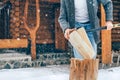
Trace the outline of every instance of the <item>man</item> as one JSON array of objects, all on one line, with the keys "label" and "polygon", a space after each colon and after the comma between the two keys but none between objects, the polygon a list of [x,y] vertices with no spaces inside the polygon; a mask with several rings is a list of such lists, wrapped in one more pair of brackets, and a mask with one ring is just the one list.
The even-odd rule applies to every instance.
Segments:
[{"label": "man", "polygon": [[[70,33],[76,29],[74,28],[78,28],[83,27],[87,30],[87,29],[98,28],[99,26],[99,20],[97,14],[98,10],[98,6],[102,3],[104,7],[106,15],[106,22],[107,30],[111,30],[113,27],[112,20],[113,22],[113,8],[112,1],[110,0],[61,0],[60,14],[59,19],[60,20],[58,20],[62,29],[64,33],[64,36],[68,41]],[[87,32],[88,37],[91,42],[92,45],[96,54],[95,53],[93,58],[96,58],[97,52],[97,44],[99,41],[99,36],[98,32]],[[75,48],[73,48],[74,53],[74,57],[76,58],[83,59],[82,54],[81,56]]]}]

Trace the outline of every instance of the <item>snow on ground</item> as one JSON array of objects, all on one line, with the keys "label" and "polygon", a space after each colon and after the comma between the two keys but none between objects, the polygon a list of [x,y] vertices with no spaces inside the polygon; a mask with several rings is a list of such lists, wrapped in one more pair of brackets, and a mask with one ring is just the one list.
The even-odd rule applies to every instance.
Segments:
[{"label": "snow on ground", "polygon": [[[15,69],[4,69],[0,70],[0,80],[69,80],[69,65],[61,65],[63,66],[56,65],[58,66],[53,65],[53,66],[42,67],[38,68],[31,68]],[[120,67],[115,67],[117,68],[103,69],[99,70],[98,76],[98,80],[120,80]]]},{"label": "snow on ground", "polygon": [[60,65],[56,66],[51,66],[45,67],[35,68],[31,68],[17,69],[6,69],[0,70],[0,80],[69,80],[69,74],[68,76],[69,70],[69,69],[67,65],[59,66]]},{"label": "snow on ground", "polygon": [[98,76],[98,80],[120,80],[120,67],[115,67],[117,68],[104,69],[99,70]]}]

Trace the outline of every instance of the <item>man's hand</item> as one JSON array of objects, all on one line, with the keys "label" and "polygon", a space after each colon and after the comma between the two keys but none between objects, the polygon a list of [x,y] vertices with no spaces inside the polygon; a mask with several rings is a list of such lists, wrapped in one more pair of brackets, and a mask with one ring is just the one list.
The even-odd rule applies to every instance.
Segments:
[{"label": "man's hand", "polygon": [[66,29],[64,35],[64,36],[68,41],[70,33],[74,31],[76,29]]},{"label": "man's hand", "polygon": [[113,24],[112,21],[108,21],[106,22],[107,30],[111,30],[113,28]]}]

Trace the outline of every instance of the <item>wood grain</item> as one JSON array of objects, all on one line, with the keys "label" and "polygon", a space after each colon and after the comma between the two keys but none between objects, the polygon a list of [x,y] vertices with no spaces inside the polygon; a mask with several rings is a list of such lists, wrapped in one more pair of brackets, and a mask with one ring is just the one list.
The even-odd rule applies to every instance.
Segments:
[{"label": "wood grain", "polygon": [[70,69],[70,73],[69,80],[97,80],[98,74],[98,70],[99,60],[97,59],[89,59],[81,60],[74,58],[71,59]]},{"label": "wood grain", "polygon": [[[102,46],[102,63],[107,64],[113,63],[112,62],[112,55],[111,48],[112,50],[111,43],[111,30],[104,30],[101,32]],[[106,26],[106,22],[105,15],[106,17],[105,12],[103,7],[101,4],[101,26]]]},{"label": "wood grain", "polygon": [[69,41],[77,50],[83,57],[85,59],[92,59],[95,53],[92,47],[91,43],[88,38],[84,28],[79,28],[78,30],[74,31],[70,34],[70,38]]},{"label": "wood grain", "polygon": [[21,39],[17,38],[19,39],[0,39],[0,48],[24,48],[28,47],[28,40],[26,39]]}]

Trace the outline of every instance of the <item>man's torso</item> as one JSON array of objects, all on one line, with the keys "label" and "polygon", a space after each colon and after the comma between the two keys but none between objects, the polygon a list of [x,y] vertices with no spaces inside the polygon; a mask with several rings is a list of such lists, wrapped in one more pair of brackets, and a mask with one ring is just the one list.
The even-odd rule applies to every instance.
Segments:
[{"label": "man's torso", "polygon": [[74,5],[75,3],[74,7],[75,5],[75,21],[80,22],[82,23],[87,22],[89,21],[88,12],[88,10],[86,0],[74,0]]}]

